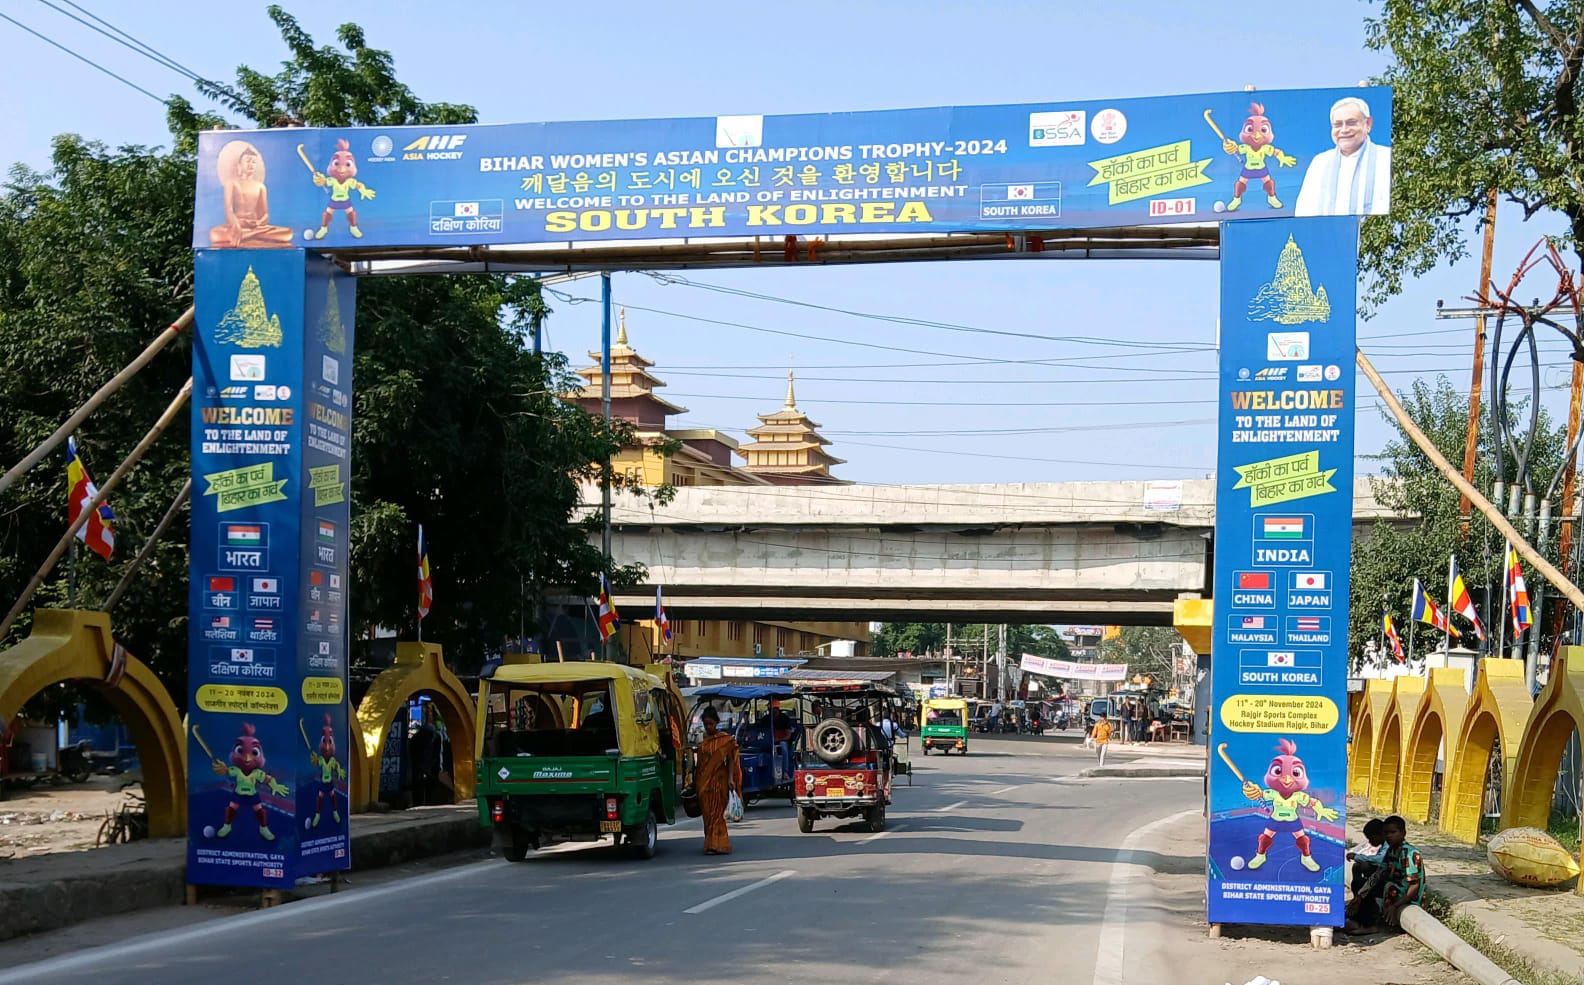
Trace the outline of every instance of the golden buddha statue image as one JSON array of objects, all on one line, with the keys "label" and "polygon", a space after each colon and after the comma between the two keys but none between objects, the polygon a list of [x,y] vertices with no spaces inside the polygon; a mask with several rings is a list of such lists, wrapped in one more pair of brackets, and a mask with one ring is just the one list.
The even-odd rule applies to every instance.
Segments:
[{"label": "golden buddha statue image", "polygon": [[217,173],[224,188],[225,224],[211,228],[210,239],[212,247],[243,249],[287,248],[292,245],[293,234],[290,228],[270,224],[264,160],[256,147],[246,141],[230,141],[221,150],[217,159]]}]

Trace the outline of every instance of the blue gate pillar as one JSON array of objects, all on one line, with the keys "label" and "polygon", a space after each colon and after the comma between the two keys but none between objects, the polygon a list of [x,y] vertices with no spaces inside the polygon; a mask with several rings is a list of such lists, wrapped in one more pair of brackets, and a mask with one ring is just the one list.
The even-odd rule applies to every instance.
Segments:
[{"label": "blue gate pillar", "polygon": [[1348,598],[1352,518],[1358,218],[1331,217],[1225,223],[1222,227],[1219,427],[1212,642],[1212,711],[1209,768],[1208,922],[1341,926],[1344,915]]},{"label": "blue gate pillar", "polygon": [[193,381],[189,634],[188,883],[286,888],[302,877],[349,867],[348,792],[350,748],[347,691],[347,585],[354,282],[326,259],[299,250],[201,250],[197,254]]}]

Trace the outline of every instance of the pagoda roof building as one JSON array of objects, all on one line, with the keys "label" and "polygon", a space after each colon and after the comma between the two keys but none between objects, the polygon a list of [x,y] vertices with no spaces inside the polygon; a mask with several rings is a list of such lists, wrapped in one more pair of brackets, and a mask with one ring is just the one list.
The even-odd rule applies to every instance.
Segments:
[{"label": "pagoda roof building", "polygon": [[[626,466],[642,470],[646,484],[709,485],[764,485],[770,483],[737,466],[731,459],[739,444],[730,436],[712,429],[669,429],[669,416],[686,413],[688,409],[661,398],[654,390],[668,385],[649,371],[655,364],[641,356],[629,343],[624,309],[620,311],[618,333],[611,349],[611,417],[628,421],[635,426],[639,449],[646,450]],[[596,417],[602,413],[602,371],[599,351],[588,353],[597,362],[576,372],[585,381],[581,389],[567,395],[568,400]],[[674,454],[663,460],[651,449],[673,439],[681,444]]]},{"label": "pagoda roof building", "polygon": [[846,461],[830,455],[825,447],[831,443],[818,433],[819,424],[796,406],[794,374],[790,372],[784,406],[773,413],[756,415],[762,423],[746,432],[753,441],[736,450],[746,461],[745,470],[776,485],[845,484],[849,482],[832,475],[829,469]]}]

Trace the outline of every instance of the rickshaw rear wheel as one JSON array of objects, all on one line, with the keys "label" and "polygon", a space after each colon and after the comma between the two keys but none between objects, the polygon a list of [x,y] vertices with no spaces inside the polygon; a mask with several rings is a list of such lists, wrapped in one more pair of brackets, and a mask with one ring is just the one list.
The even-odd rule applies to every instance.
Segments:
[{"label": "rickshaw rear wheel", "polygon": [[799,811],[798,816],[798,826],[801,833],[811,833],[814,829],[814,816],[810,813],[806,811]]},{"label": "rickshaw rear wheel", "polygon": [[866,820],[870,831],[874,833],[879,833],[885,830],[885,810],[883,805],[868,809],[865,814]]},{"label": "rickshaw rear wheel", "polygon": [[511,845],[501,848],[502,855],[505,859],[511,862],[520,862],[524,861],[528,853],[527,847]]},{"label": "rickshaw rear wheel", "polygon": [[652,813],[647,816],[644,824],[625,829],[624,834],[629,850],[636,859],[652,859],[656,852],[658,833],[658,825],[655,817]]}]

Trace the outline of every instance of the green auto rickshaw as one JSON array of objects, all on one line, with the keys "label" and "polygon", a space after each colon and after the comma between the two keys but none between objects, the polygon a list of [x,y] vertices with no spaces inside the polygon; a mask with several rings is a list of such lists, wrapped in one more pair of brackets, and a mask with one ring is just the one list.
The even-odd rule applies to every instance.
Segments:
[{"label": "green auto rickshaw", "polygon": [[638,668],[600,661],[544,664],[505,664],[481,681],[478,703],[477,797],[481,825],[492,830],[493,845],[509,860],[521,861],[529,850],[560,841],[596,842],[607,836],[640,859],[654,856],[659,824],[675,824],[682,750],[682,710],[676,692],[661,679]]},{"label": "green auto rickshaw", "polygon": [[963,698],[933,698],[924,701],[922,727],[920,733],[921,744],[926,755],[933,749],[941,749],[945,755],[955,748],[961,755],[968,752],[968,704]]}]

